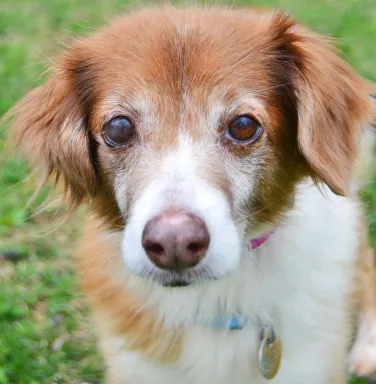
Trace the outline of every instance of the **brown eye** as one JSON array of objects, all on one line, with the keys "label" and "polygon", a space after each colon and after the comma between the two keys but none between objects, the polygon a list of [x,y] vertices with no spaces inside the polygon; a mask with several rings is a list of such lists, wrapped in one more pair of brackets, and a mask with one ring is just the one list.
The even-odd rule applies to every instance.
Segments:
[{"label": "brown eye", "polygon": [[254,118],[245,114],[234,119],[228,126],[226,131],[226,135],[232,140],[241,143],[252,143],[256,141],[259,137],[263,131],[263,128],[259,122]]},{"label": "brown eye", "polygon": [[104,126],[104,135],[105,141],[108,146],[113,147],[123,145],[133,136],[134,132],[134,127],[131,121],[127,117],[119,116],[114,118],[107,122]]}]

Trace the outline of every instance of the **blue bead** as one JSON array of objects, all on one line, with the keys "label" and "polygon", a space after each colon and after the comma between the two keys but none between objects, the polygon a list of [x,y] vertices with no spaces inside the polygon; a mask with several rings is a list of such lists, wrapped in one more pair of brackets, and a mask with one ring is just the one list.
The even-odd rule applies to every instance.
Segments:
[{"label": "blue bead", "polygon": [[233,330],[239,330],[244,328],[246,322],[244,318],[235,316],[230,316],[232,317],[218,317],[211,325],[216,328],[220,329]]}]

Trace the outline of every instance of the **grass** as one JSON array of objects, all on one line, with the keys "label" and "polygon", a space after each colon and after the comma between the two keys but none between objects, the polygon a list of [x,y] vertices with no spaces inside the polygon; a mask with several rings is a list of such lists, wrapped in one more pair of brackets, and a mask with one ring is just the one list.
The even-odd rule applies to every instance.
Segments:
[{"label": "grass", "polygon": [[[24,162],[16,158],[8,158],[5,163],[1,163],[0,180],[1,201],[0,210],[0,384],[69,383],[93,383],[102,381],[103,365],[95,346],[95,340],[86,319],[87,311],[79,292],[69,257],[79,225],[79,217],[71,224],[66,224],[43,236],[43,231],[48,230],[56,212],[50,207],[38,216],[33,214],[35,207],[48,193],[47,189],[31,208],[26,205],[34,183],[27,178],[28,170]],[[105,1],[93,0],[0,0],[0,116],[31,88],[44,81],[42,74],[48,58],[59,49],[59,41],[68,38],[73,34],[87,34],[113,15],[117,15],[128,3],[118,0]],[[374,53],[376,33],[376,2],[372,0],[262,0],[256,4],[282,7],[292,12],[298,19],[319,31],[341,39],[339,45],[348,60],[361,74],[376,82],[376,58]],[[364,194],[369,208],[372,239],[376,246],[376,184]],[[0,139],[0,153],[6,145]]]}]

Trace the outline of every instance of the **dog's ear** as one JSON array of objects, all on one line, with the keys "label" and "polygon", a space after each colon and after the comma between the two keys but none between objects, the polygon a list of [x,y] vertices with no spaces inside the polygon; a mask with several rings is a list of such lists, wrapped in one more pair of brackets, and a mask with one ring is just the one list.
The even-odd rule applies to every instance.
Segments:
[{"label": "dog's ear", "polygon": [[43,162],[49,175],[53,175],[64,180],[65,188],[73,205],[78,204],[84,197],[95,194],[95,174],[90,153],[89,133],[86,125],[90,82],[90,69],[81,51],[73,49],[58,59],[52,75],[46,83],[30,92],[10,111],[9,115],[12,121],[10,129],[10,138],[16,145],[20,145],[30,159],[38,163]]},{"label": "dog's ear", "polygon": [[361,124],[370,119],[369,86],[338,56],[330,41],[305,29],[297,24],[284,14],[274,15],[272,29],[277,32],[282,59],[288,67],[296,103],[298,125],[297,130],[299,148],[310,168],[313,176],[323,181],[337,194],[343,195],[347,193],[354,164],[357,144],[361,133]]}]

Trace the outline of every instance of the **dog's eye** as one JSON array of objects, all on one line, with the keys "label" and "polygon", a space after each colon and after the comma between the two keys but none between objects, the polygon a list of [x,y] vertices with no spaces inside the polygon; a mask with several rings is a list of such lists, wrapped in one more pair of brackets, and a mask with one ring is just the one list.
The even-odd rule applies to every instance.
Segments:
[{"label": "dog's eye", "polygon": [[104,136],[106,144],[112,147],[122,145],[126,143],[133,135],[135,131],[134,132],[134,127],[132,123],[128,118],[121,116],[117,116],[106,123],[104,127]]},{"label": "dog's eye", "polygon": [[259,122],[254,118],[250,116],[246,115],[242,115],[235,118],[228,126],[226,131],[226,135],[232,140],[241,143],[252,143],[256,141],[260,136],[263,131],[263,128]]}]

